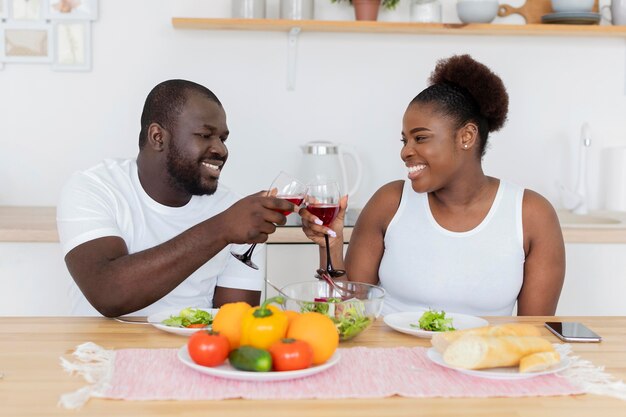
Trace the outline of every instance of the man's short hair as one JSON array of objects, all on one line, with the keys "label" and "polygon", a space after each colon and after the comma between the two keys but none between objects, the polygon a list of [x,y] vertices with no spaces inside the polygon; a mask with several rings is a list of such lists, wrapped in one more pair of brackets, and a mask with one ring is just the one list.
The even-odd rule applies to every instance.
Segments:
[{"label": "man's short hair", "polygon": [[139,148],[141,149],[146,144],[148,135],[148,127],[153,123],[157,123],[167,130],[172,129],[183,109],[190,92],[195,92],[220,105],[221,103],[215,94],[205,87],[201,85],[191,81],[179,79],[173,79],[162,82],[153,88],[146,98],[141,117],[141,129],[139,137]]}]

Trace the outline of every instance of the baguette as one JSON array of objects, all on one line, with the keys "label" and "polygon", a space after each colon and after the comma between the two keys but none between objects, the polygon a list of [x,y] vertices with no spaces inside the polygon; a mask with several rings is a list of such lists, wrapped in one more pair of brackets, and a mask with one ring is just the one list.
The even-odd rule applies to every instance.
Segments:
[{"label": "baguette", "polygon": [[508,324],[495,325],[455,331],[438,333],[433,336],[431,340],[433,347],[441,354],[443,354],[448,346],[453,342],[459,338],[466,335],[497,336],[540,336],[541,334],[540,330],[534,325],[519,323],[506,323]]},{"label": "baguette", "polygon": [[520,373],[524,373],[539,372],[544,370],[560,362],[561,359],[559,353],[555,351],[550,352],[540,352],[536,353],[526,356],[522,357],[520,361],[519,368]]},{"label": "baguette", "polygon": [[487,336],[465,335],[452,343],[444,352],[443,358],[446,363],[452,366],[465,369],[478,369],[515,366],[519,365],[521,358],[537,352],[550,352],[555,350],[550,342],[540,337],[526,336]]}]

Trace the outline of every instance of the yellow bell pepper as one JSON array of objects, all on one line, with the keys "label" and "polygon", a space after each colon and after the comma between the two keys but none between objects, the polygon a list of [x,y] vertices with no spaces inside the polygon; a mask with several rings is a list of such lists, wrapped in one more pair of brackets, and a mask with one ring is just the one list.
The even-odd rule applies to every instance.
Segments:
[{"label": "yellow bell pepper", "polygon": [[267,349],[275,342],[285,337],[288,325],[288,316],[276,307],[269,305],[271,302],[283,303],[285,298],[281,297],[273,297],[265,301],[261,306],[252,308],[247,311],[242,320],[242,328],[240,344],[243,346],[246,345],[262,349]]}]

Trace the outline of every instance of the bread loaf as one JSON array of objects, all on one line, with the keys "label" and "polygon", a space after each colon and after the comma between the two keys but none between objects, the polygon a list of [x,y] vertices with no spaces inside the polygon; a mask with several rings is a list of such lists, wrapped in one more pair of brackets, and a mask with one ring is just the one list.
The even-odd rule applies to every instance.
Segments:
[{"label": "bread loaf", "polygon": [[516,366],[520,363],[521,358],[537,352],[547,352],[555,350],[550,342],[540,337],[526,336],[488,336],[466,335],[451,343],[443,354],[443,358],[446,363],[452,366],[467,369],[477,369]]},{"label": "bread loaf", "polygon": [[455,331],[438,333],[434,335],[431,340],[432,345],[439,353],[443,354],[447,347],[453,342],[459,338],[466,335],[499,336],[540,336],[541,334],[540,330],[534,325],[519,323],[506,323],[508,324],[495,325]]},{"label": "bread loaf", "polygon": [[561,359],[559,353],[555,351],[550,352],[541,352],[532,354],[521,358],[519,366],[519,372],[524,373],[539,372],[545,370],[554,365],[560,362]]}]

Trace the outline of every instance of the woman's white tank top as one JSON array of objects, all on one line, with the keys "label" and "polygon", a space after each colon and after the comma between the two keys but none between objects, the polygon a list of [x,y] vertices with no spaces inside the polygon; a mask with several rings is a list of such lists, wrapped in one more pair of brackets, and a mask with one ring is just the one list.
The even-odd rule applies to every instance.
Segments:
[{"label": "woman's white tank top", "polygon": [[501,180],[494,202],[484,220],[472,230],[464,232],[453,232],[445,229],[436,222],[430,209],[427,193],[415,193],[407,179],[404,185],[399,208],[388,226],[384,240],[385,249],[379,270],[380,284],[386,291],[383,309],[383,314],[427,308],[459,313],[484,316],[511,315],[523,282],[525,255],[523,247],[522,204],[524,189],[518,186]]}]

